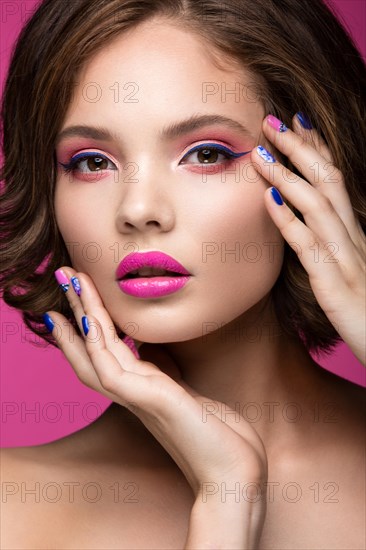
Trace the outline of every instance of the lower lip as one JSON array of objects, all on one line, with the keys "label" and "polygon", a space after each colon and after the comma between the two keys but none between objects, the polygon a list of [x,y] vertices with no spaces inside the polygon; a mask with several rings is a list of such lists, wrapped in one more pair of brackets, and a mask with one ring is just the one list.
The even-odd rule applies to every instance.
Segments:
[{"label": "lower lip", "polygon": [[181,276],[140,277],[136,278],[119,280],[118,284],[121,290],[126,294],[141,298],[155,298],[168,295],[178,291],[187,283],[191,276]]}]

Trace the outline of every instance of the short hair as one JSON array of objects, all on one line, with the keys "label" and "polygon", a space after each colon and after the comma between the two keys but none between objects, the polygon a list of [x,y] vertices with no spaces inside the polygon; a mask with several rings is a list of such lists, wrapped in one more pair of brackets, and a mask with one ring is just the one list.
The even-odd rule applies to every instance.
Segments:
[{"label": "short hair", "polygon": [[[54,271],[61,265],[73,265],[56,223],[54,207],[54,192],[57,173],[55,153],[55,140],[72,97],[76,74],[94,54],[118,36],[150,19],[159,18],[195,34],[217,54],[217,61],[230,59],[254,75],[258,94],[267,110],[290,126],[293,114],[303,110],[329,146],[336,167],[342,172],[354,212],[364,232],[366,227],[365,166],[366,122],[365,109],[366,74],[365,64],[351,37],[328,6],[320,0],[100,0],[44,0],[22,30],[13,52],[5,86],[1,109],[2,142],[4,154],[1,178],[4,182],[1,197],[2,258],[0,280],[4,302],[22,311],[23,320],[30,329],[51,344],[57,345],[42,323],[42,313],[49,310],[60,311],[80,333],[67,300],[55,284]],[[287,335],[302,339],[308,350],[328,352],[341,338],[320,307],[311,289],[309,278],[294,249],[285,242],[284,259],[280,274],[270,293],[279,324]],[[297,175],[302,176],[287,158],[283,163]],[[292,208],[300,220],[304,221],[300,212]]]}]

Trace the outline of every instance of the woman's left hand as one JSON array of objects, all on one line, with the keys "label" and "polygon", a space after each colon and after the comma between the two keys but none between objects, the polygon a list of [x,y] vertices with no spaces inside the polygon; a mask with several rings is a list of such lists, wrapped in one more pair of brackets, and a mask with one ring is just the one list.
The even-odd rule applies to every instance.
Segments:
[{"label": "woman's left hand", "polygon": [[[251,154],[251,159],[261,175],[280,191],[280,196],[271,187],[265,191],[264,199],[268,212],[284,238],[295,251],[308,274],[313,292],[320,306],[329,320],[360,362],[365,365],[366,331],[366,288],[365,279],[366,239],[360,224],[356,218],[348,195],[342,173],[335,166],[330,150],[315,129],[304,129],[295,114],[293,118],[293,129],[283,129],[281,121],[270,115],[263,120],[263,132],[268,141],[279,151],[286,156],[304,177],[300,178],[277,161],[273,162],[263,149],[261,156],[255,147]],[[285,203],[281,204],[281,196],[302,213],[306,224],[299,220]]]}]

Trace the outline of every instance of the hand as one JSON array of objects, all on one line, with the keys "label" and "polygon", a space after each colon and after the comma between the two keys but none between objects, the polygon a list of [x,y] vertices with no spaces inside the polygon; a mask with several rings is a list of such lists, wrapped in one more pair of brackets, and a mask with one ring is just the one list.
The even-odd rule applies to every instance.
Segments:
[{"label": "hand", "polygon": [[[82,383],[132,411],[168,452],[182,471],[194,492],[195,500],[186,548],[200,547],[212,537],[212,544],[223,542],[233,548],[254,548],[259,539],[265,516],[266,499],[261,491],[267,478],[267,458],[263,444],[255,429],[239,415],[229,414],[230,409],[224,405],[200,395],[182,380],[179,370],[168,355],[158,346],[154,345],[156,364],[139,359],[117,335],[112,321],[90,277],[83,273],[76,273],[71,267],[62,267],[68,279],[77,275],[81,289],[80,298],[71,285],[64,289],[77,322],[83,335],[82,317],[87,316],[89,327],[86,337],[80,337],[64,316],[54,311],[47,312],[56,325],[52,332],[59,346]],[[232,489],[239,481],[241,489],[245,483],[256,483],[261,498],[238,503],[224,502],[220,494],[203,499],[203,490],[209,484],[221,487],[222,482]],[[226,412],[222,417],[221,405]]]},{"label": "hand", "polygon": [[[273,198],[271,189],[266,190],[264,196],[265,204],[272,219],[289,245],[294,249],[307,272],[313,292],[320,306],[329,320],[360,362],[365,365],[366,325],[365,265],[366,255],[366,239],[361,226],[354,214],[342,174],[334,165],[331,153],[325,142],[314,129],[307,130],[301,127],[296,115],[293,118],[293,130],[278,131],[280,121],[270,116],[263,120],[263,131],[267,139],[284,155],[288,157],[305,179],[299,177],[278,162],[273,163],[261,157],[255,148],[250,156],[255,167],[303,216],[306,224],[299,220],[285,203],[278,205]],[[316,148],[311,144],[311,137],[315,140]]]}]

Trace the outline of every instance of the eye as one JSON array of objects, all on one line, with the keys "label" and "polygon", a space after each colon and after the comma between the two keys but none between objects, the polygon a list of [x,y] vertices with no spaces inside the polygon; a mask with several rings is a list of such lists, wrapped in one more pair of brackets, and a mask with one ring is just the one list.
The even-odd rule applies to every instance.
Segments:
[{"label": "eye", "polygon": [[[117,169],[112,161],[106,157],[99,153],[93,152],[87,152],[76,155],[71,159],[69,163],[60,163],[66,173],[73,173],[77,171],[81,173],[89,173],[101,171],[110,169],[115,170]],[[83,163],[87,163],[82,166],[80,170],[77,170]],[[107,167],[109,162],[113,167]]]},{"label": "eye", "polygon": [[250,151],[239,153],[235,153],[228,148],[222,145],[211,143],[206,143],[204,144],[198,145],[191,149],[183,158],[180,164],[190,164],[185,160],[193,154],[197,154],[198,164],[216,164],[220,155],[227,160],[231,160],[235,158],[238,158],[250,152]]}]

